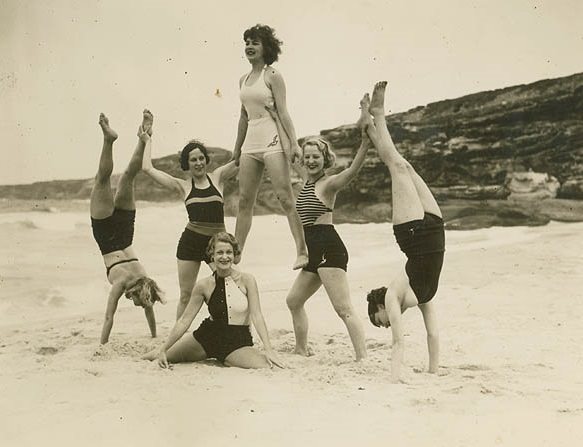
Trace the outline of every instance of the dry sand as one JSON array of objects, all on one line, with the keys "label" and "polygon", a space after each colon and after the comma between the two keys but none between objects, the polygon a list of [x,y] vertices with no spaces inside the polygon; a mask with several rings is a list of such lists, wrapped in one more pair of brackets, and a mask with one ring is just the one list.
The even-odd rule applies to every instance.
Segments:
[{"label": "dry sand", "polygon": [[[270,270],[280,259],[253,266],[262,292],[262,304],[274,346],[289,367],[283,370],[249,371],[223,367],[212,361],[174,366],[172,370],[160,370],[156,364],[139,360],[140,354],[160,344],[173,325],[176,300],[156,308],[160,339],[150,339],[142,313],[126,302],[118,312],[109,345],[97,347],[103,311],[47,320],[37,319],[0,325],[0,441],[3,446],[118,446],[203,446],[396,445],[419,446],[550,446],[577,445],[583,437],[583,283],[582,278],[583,224],[551,224],[545,227],[448,233],[448,251],[437,299],[441,334],[441,366],[439,376],[420,372],[428,363],[421,313],[414,309],[405,313],[406,339],[405,355],[407,384],[389,383],[390,331],[373,327],[365,320],[369,360],[356,364],[347,334],[322,291],[308,301],[311,346],[317,355],[307,359],[291,354],[294,342],[290,318],[284,304],[285,292],[295,274],[279,275]],[[374,244],[375,237],[359,238],[365,228],[373,232],[381,226],[340,226],[351,255],[349,277],[355,305],[361,317],[367,316],[363,297],[367,289],[381,285],[402,260]]]}]

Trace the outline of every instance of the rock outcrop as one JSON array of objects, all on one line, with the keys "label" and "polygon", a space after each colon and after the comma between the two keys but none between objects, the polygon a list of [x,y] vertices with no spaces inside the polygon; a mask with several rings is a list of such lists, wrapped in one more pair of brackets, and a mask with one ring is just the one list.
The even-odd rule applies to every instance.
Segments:
[{"label": "rock outcrop", "polygon": [[[472,213],[483,216],[471,201],[501,203],[485,208],[493,213],[491,219],[478,219],[476,225],[525,223],[538,224],[549,219],[548,215],[535,210],[533,204],[519,205],[517,198],[537,198],[583,199],[583,73],[570,76],[468,95],[460,98],[437,102],[388,116],[386,120],[396,146],[432,188],[441,204],[455,211],[459,203],[466,211],[452,212],[450,218],[470,222]],[[384,220],[390,213],[390,175],[372,149],[358,178],[338,195],[336,216],[342,221],[364,222]],[[41,182],[30,185],[0,186],[0,198],[41,199],[88,198],[93,180],[66,181]],[[344,125],[321,132],[321,136],[332,142],[338,157],[336,171],[348,165],[360,143],[360,132],[355,125]],[[142,200],[161,201],[181,199],[157,185],[143,173],[137,179],[136,197]],[[256,214],[282,213],[267,175],[258,194]],[[227,214],[233,215],[237,213],[238,183],[234,180],[225,185]],[[181,176],[177,154],[154,160],[155,166],[174,175]],[[231,152],[217,148],[210,148],[214,165],[220,165],[231,157]],[[575,209],[569,204],[552,206],[560,208],[559,215],[569,221],[568,209]],[[300,189],[296,177],[294,189]],[[527,193],[521,192],[527,184]]]}]

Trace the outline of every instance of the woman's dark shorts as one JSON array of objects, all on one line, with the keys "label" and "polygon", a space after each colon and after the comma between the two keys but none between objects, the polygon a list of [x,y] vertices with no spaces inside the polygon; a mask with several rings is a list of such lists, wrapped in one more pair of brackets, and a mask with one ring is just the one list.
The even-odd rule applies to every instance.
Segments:
[{"label": "woman's dark shorts", "polygon": [[112,215],[103,219],[97,219],[91,218],[92,229],[94,237],[102,254],[103,255],[129,247],[133,242],[135,220],[136,210],[126,210],[115,208]]},{"label": "woman's dark shorts", "polygon": [[340,237],[336,231],[333,225],[313,225],[309,226],[304,226],[304,232],[309,258],[308,265],[302,269],[309,272],[317,273],[318,268],[332,267],[341,269],[347,272],[347,265],[349,257],[347,250]]},{"label": "woman's dark shorts", "polygon": [[177,259],[181,260],[202,262],[203,261],[208,264],[210,260],[206,252],[208,244],[212,236],[209,236],[198,233],[187,228],[186,227],[180,238],[177,249],[176,255]]},{"label": "woman's dark shorts", "polygon": [[433,298],[437,290],[444,258],[445,244],[445,237],[443,220],[439,217],[432,214],[426,213],[423,219],[407,222],[393,227],[397,243],[408,258],[405,269],[408,276],[410,285],[420,304],[426,303]]},{"label": "woman's dark shorts", "polygon": [[253,346],[253,342],[249,326],[247,325],[231,325],[214,321],[207,317],[201,324],[198,329],[193,332],[193,336],[201,345],[209,358],[215,358],[221,362],[224,362],[225,358],[231,353],[243,347],[249,346]]}]

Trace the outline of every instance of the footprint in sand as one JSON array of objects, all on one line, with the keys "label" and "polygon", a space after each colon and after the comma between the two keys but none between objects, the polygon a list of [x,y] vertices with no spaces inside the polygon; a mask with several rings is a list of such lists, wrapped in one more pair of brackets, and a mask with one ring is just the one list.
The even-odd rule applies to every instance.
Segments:
[{"label": "footprint in sand", "polygon": [[50,346],[45,346],[47,347],[42,347],[37,350],[36,353],[40,355],[54,355],[58,353],[58,352],[62,350],[62,348],[58,348]]},{"label": "footprint in sand", "polygon": [[383,350],[387,348],[387,344],[385,342],[371,341],[367,341],[366,346],[367,350],[374,350],[379,349]]},{"label": "footprint in sand", "polygon": [[456,368],[462,370],[467,371],[488,371],[489,369],[487,366],[481,365],[465,364],[467,365],[461,365]]}]

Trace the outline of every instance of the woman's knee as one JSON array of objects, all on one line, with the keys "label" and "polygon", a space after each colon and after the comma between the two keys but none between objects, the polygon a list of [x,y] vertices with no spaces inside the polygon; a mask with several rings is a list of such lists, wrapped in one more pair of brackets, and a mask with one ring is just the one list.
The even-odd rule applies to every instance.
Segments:
[{"label": "woman's knee", "polygon": [[276,192],[277,196],[280,204],[286,214],[295,211],[295,205],[293,197],[291,190],[280,190]]},{"label": "woman's knee", "polygon": [[299,310],[303,308],[304,302],[301,298],[301,297],[294,295],[288,295],[286,299],[286,303],[289,310],[293,312]]},{"label": "woman's knee", "polygon": [[351,304],[341,303],[336,303],[338,304],[333,304],[333,307],[338,316],[344,321],[354,317],[354,309],[352,305]]},{"label": "woman's knee", "polygon": [[256,197],[253,193],[249,192],[243,192],[245,191],[239,193],[239,210],[243,211],[252,209],[255,203]]}]

